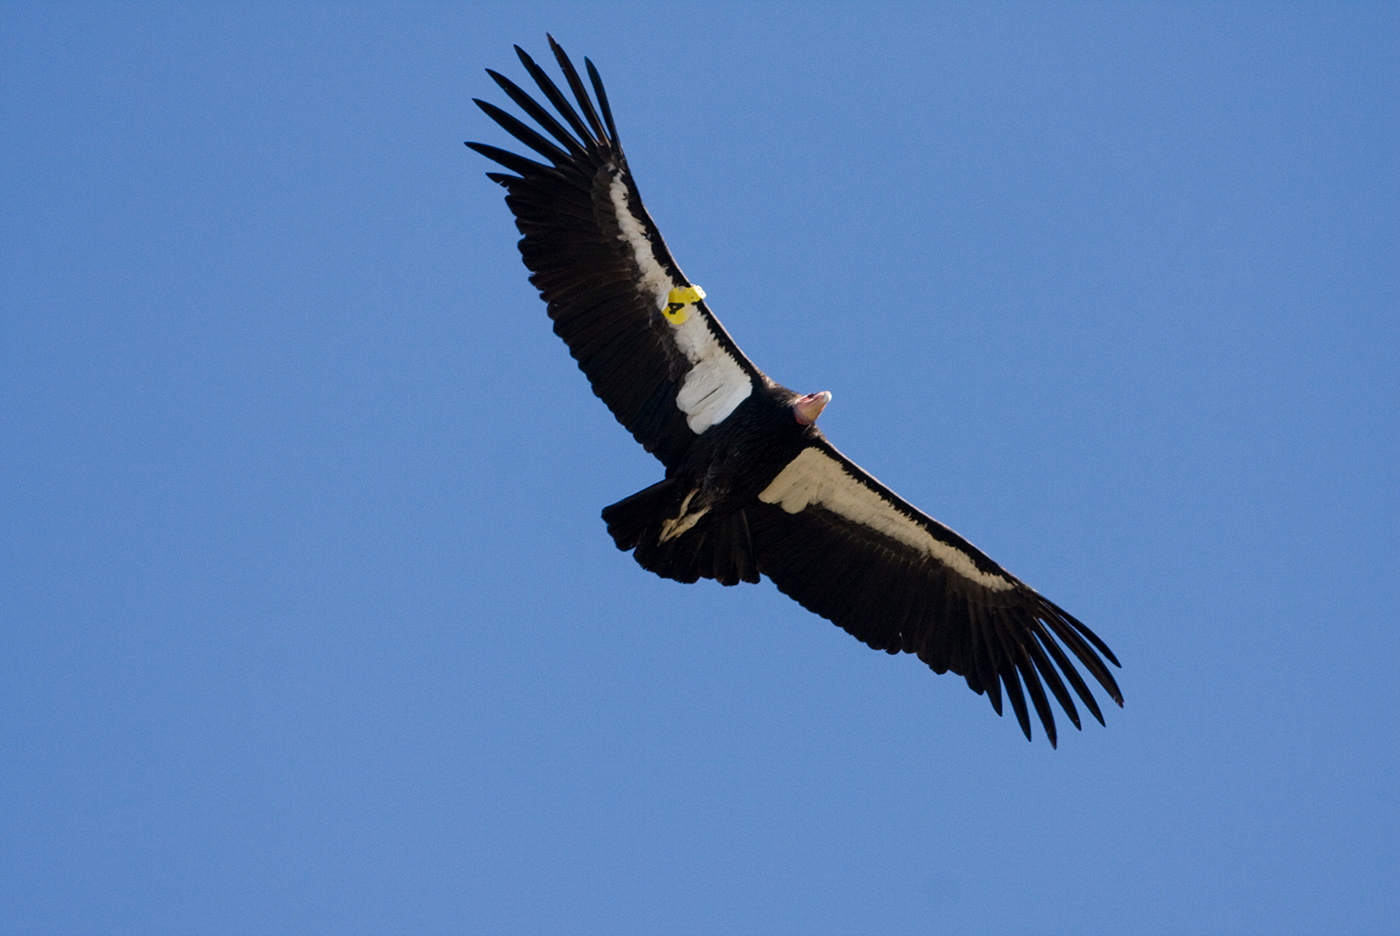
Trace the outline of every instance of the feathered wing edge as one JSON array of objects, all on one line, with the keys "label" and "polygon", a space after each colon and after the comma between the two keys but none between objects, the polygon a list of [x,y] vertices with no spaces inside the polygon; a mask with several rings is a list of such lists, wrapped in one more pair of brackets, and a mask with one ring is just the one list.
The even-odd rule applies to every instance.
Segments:
[{"label": "feathered wing edge", "polygon": [[550,36],[549,43],[575,102],[517,45],[518,58],[558,117],[509,79],[488,68],[488,74],[515,104],[539,126],[538,130],[489,102],[475,101],[486,114],[545,163],[486,144],[470,142],[466,145],[516,174],[486,173],[507,189],[507,201],[522,235],[519,249],[559,334],[589,379],[594,391],[635,438],[669,467],[679,460],[700,430],[691,428],[676,396],[702,355],[727,357],[731,382],[767,380],[740,350],[703,301],[696,303],[701,334],[691,327],[682,344],[659,312],[670,289],[689,286],[642,202],[624,156],[603,82],[590,60],[583,60],[597,105],[564,50]]},{"label": "feathered wing edge", "polygon": [[1102,725],[1104,716],[1069,654],[1085,668],[1120,707],[1122,694],[1104,660],[1119,665],[1113,653],[1087,626],[1015,578],[956,533],[911,506],[822,439],[805,452],[817,452],[824,462],[808,456],[802,475],[776,482],[749,513],[761,571],[783,592],[877,650],[913,653],[937,672],[955,671],[1001,715],[1003,690],[1027,739],[1031,738],[1030,709],[1034,709],[1053,747],[1058,742],[1051,695],[1077,729],[1081,727],[1075,697]]}]

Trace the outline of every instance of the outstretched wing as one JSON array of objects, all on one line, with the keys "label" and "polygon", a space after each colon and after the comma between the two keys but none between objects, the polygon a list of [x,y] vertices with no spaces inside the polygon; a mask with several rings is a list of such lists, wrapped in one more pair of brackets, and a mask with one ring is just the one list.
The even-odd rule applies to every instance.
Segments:
[{"label": "outstretched wing", "polygon": [[680,459],[695,437],[725,418],[767,378],[743,355],[676,264],[642,202],[622,151],[603,85],[593,64],[585,59],[597,108],[565,52],[549,37],[552,48],[578,109],[522,49],[515,47],[520,60],[559,118],[511,81],[490,69],[489,75],[544,133],[489,103],[476,100],[484,112],[545,162],[480,143],[466,145],[514,173],[487,173],[507,190],[507,201],[522,235],[518,248],[561,336],[598,395],[633,436],[669,468]]},{"label": "outstretched wing", "polygon": [[986,694],[1000,715],[1003,687],[1027,739],[1031,737],[1027,694],[1052,745],[1057,741],[1055,722],[1045,689],[1046,685],[1077,729],[1080,725],[1075,695],[1102,724],[1101,711],[1066,649],[1121,707],[1121,692],[1103,659],[1119,664],[1103,641],[1076,619],[1011,575],[962,537],[905,502],[819,436],[784,467],[747,510],[760,569],[783,592],[877,650],[914,653],[937,672],[952,671],[963,676],[974,691]]}]

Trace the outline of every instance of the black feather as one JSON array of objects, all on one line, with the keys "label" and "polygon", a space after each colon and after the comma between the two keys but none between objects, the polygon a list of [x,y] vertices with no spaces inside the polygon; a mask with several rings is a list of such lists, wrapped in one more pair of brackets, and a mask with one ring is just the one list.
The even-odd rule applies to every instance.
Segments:
[{"label": "black feather", "polygon": [[583,111],[593,131],[592,139],[602,142],[607,140],[607,133],[600,121],[586,90],[573,65],[562,48],[552,37],[548,36],[548,40],[558,63],[579,105]]},{"label": "black feather", "polygon": [[574,137],[549,112],[509,79],[491,69],[487,69],[488,74],[526,114],[543,127],[576,158],[587,159],[587,153]]}]

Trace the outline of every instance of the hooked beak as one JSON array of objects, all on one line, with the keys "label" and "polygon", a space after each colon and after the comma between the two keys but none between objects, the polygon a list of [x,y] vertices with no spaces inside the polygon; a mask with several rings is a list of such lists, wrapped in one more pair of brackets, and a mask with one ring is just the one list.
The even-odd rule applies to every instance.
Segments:
[{"label": "hooked beak", "polygon": [[831,392],[823,391],[818,393],[810,394],[798,398],[792,405],[795,417],[801,425],[813,425],[832,397]]}]

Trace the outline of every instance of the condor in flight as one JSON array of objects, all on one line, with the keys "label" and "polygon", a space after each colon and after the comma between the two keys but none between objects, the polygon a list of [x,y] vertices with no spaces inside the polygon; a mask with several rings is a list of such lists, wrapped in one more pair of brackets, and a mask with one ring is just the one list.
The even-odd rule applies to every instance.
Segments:
[{"label": "condor in flight", "polygon": [[512,172],[487,174],[504,187],[520,233],[519,249],[559,334],[598,395],[626,429],[665,466],[665,479],[601,511],[615,544],[655,574],[690,584],[703,576],[727,585],[769,577],[780,590],[878,651],[914,653],[937,673],[957,672],[1001,714],[1003,691],[1028,739],[1032,736],[1027,696],[1053,746],[1057,730],[1046,686],[1077,729],[1081,725],[1075,698],[1102,724],[1102,713],[1072,656],[1120,707],[1123,699],[1105,660],[1119,664],[1105,643],[1078,620],[1033,590],[950,529],[910,505],[837,450],[814,424],[831,397],[828,392],[800,395],[774,382],[746,357],[710,310],[703,290],[686,279],[645,208],[623,152],[604,88],[594,64],[584,59],[593,98],[571,62],[551,36],[550,44],[574,101],[521,49],[515,52],[555,114],[505,76],[487,72],[539,130],[486,101],[475,101],[487,115],[536,155],[531,158],[478,142],[466,145]]}]

